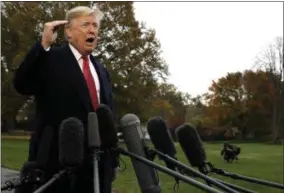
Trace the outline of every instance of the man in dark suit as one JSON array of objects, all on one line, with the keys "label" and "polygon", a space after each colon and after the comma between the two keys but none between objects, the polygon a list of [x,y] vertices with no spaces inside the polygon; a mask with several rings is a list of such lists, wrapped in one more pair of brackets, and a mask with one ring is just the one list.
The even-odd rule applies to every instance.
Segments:
[{"label": "man in dark suit", "polygon": [[[36,120],[30,142],[29,156],[28,160],[32,161],[36,160],[39,144],[42,138],[42,131],[44,127],[50,126],[54,129],[54,134],[46,170],[48,177],[50,177],[61,169],[58,158],[58,132],[60,124],[64,119],[71,117],[75,117],[82,121],[84,128],[87,128],[87,121],[88,113],[95,111],[99,104],[104,103],[113,111],[113,99],[109,74],[104,65],[102,65],[98,59],[91,55],[97,44],[100,21],[103,16],[102,12],[85,7],[80,6],[69,10],[66,14],[66,20],[49,22],[45,24],[41,41],[36,43],[31,49],[26,56],[15,73],[14,84],[15,89],[21,94],[26,95],[33,95],[36,103]],[[108,152],[104,155],[100,163],[100,169],[101,193],[110,193],[112,178],[101,175],[104,173],[116,173],[118,166],[117,157]],[[77,175],[73,192],[80,192],[89,193],[93,192],[92,169],[92,165],[88,155],[85,155],[85,161],[80,171]],[[65,26],[65,36],[69,43],[60,47],[52,47],[52,44],[56,38],[56,28],[63,25]],[[59,183],[50,188],[48,192],[67,192],[67,184]]]}]

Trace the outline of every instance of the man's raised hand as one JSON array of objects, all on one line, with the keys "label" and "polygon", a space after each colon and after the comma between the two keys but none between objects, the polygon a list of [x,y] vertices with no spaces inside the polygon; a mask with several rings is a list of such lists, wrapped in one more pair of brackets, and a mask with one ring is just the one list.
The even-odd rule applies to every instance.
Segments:
[{"label": "man's raised hand", "polygon": [[56,20],[58,21],[53,21],[45,23],[43,32],[42,36],[42,40],[41,42],[42,46],[46,49],[50,47],[53,42],[55,41],[57,34],[55,31],[58,26],[63,25],[68,23],[68,21],[66,20]]}]

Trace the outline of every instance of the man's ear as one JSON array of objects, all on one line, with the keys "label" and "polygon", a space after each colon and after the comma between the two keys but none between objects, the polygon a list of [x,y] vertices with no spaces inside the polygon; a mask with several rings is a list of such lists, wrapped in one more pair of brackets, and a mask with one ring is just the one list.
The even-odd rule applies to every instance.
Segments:
[{"label": "man's ear", "polygon": [[69,28],[66,24],[64,32],[65,34],[66,39],[69,39],[67,40],[71,39],[71,35],[72,37],[71,32],[70,26]]}]

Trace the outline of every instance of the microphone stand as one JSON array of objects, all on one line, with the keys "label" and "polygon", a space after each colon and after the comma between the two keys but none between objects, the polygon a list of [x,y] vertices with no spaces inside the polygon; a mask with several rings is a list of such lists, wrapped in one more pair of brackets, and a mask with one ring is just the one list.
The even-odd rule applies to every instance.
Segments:
[{"label": "microphone stand", "polygon": [[[145,145],[143,146],[145,147],[143,147],[146,153],[146,156],[149,160],[154,161],[155,158],[157,154],[156,152]],[[165,163],[166,161],[166,166],[174,171],[176,171],[176,169],[174,165],[170,166],[169,165],[169,164],[166,159],[162,156],[159,157],[163,159],[164,159]],[[179,179],[177,178],[175,178],[176,184],[179,184]]]},{"label": "microphone stand", "polygon": [[258,184],[263,185],[264,185],[275,188],[284,189],[284,185],[279,183],[263,180],[250,177],[244,176],[243,175],[228,173],[230,172],[220,169],[216,168],[210,163],[207,164],[211,167],[211,170],[212,172],[223,176],[230,177],[233,179],[237,179],[242,180],[249,182]]},{"label": "microphone stand", "polygon": [[155,154],[159,156],[165,160],[174,164],[180,168],[181,168],[187,171],[194,176],[195,176],[199,177],[203,179],[208,183],[213,184],[217,187],[224,190],[229,193],[238,193],[237,191],[229,187],[218,181],[217,180],[205,175],[205,174],[199,172],[176,160],[168,155],[161,152],[155,149],[149,149],[147,150],[151,152],[150,154],[152,155],[156,155]]},{"label": "microphone stand", "polygon": [[93,166],[94,182],[94,193],[100,193],[99,174],[99,169],[98,165],[100,158],[100,154],[103,152],[98,148],[93,148],[92,151],[93,162]]},{"label": "microphone stand", "polygon": [[32,193],[42,193],[44,191],[54,183],[61,178],[66,175],[69,174],[70,170],[62,170],[60,171],[54,175],[53,176],[52,178],[39,188],[35,191]]},{"label": "microphone stand", "polygon": [[210,193],[223,193],[218,190],[211,187],[205,185],[200,182],[199,182],[181,174],[173,171],[172,170],[167,168],[148,160],[148,159],[141,157],[131,152],[127,151],[122,148],[116,148],[115,151],[119,153],[130,157],[131,158],[135,159],[158,170],[176,178],[177,178],[182,181],[190,184],[205,191],[207,191]]}]

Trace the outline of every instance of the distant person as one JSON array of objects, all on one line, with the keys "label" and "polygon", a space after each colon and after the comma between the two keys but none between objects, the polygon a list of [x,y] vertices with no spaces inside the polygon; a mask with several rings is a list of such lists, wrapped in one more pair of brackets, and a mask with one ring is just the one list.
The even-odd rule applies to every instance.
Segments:
[{"label": "distant person", "polygon": [[223,149],[221,151],[221,156],[223,156],[223,159],[229,163],[230,163],[234,160],[238,160],[238,155],[240,154],[241,148],[238,147],[234,145],[230,144],[226,142],[225,144],[224,142]]},{"label": "distant person", "polygon": [[[53,128],[55,135],[53,139],[46,172],[47,176],[50,177],[61,169],[58,156],[58,136],[59,126],[63,120],[71,117],[75,117],[82,121],[84,128],[87,128],[88,117],[88,113],[95,111],[99,104],[104,103],[113,111],[113,99],[110,79],[108,71],[104,65],[95,57],[91,55],[97,45],[100,24],[103,14],[100,10],[82,6],[79,6],[67,11],[65,20],[57,21],[53,21],[45,23],[41,41],[35,43],[26,56],[15,73],[14,82],[15,89],[22,95],[34,95],[36,106],[36,118],[30,142],[28,160],[35,161],[38,149],[42,136],[42,131],[45,126],[50,126]],[[101,193],[111,193],[111,184],[118,169],[118,162],[117,157],[107,150],[102,157],[99,164],[100,170]],[[93,193],[93,167],[91,157],[85,154],[84,164],[76,175],[74,185],[74,193]],[[51,46],[55,40],[55,29],[59,27],[64,27],[65,36],[68,44],[58,47]],[[61,193],[66,192],[70,184],[60,183],[56,183],[44,193]],[[86,144],[86,152],[89,152]]]}]

